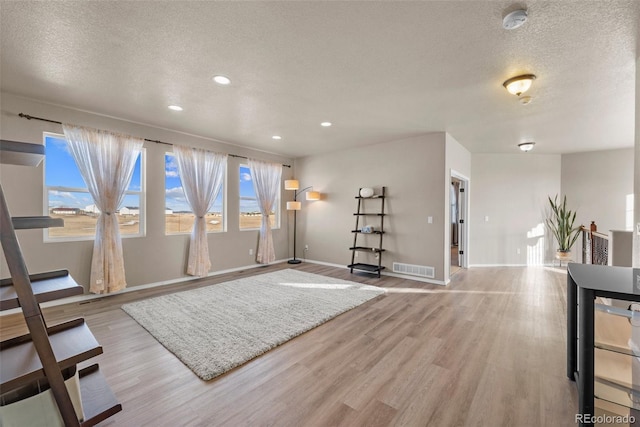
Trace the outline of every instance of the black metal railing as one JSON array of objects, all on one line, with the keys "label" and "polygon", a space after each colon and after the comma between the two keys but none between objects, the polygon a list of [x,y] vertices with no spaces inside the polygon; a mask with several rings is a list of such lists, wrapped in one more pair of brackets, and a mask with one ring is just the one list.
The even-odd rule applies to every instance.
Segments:
[{"label": "black metal railing", "polygon": [[607,234],[597,232],[597,226],[593,220],[588,228],[581,225],[582,239],[582,263],[585,264],[608,265],[609,238]]}]

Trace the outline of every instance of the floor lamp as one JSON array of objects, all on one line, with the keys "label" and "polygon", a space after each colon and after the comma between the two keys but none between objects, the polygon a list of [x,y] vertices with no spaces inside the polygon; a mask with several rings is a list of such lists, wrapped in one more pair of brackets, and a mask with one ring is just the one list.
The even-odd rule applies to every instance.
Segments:
[{"label": "floor lamp", "polygon": [[306,191],[306,199],[311,201],[320,200],[320,193],[316,191],[308,191],[313,188],[310,186],[300,190],[299,182],[296,180],[285,180],[285,190],[294,190],[294,200],[287,203],[287,210],[292,210],[294,214],[294,235],[293,239],[294,249],[294,258],[288,261],[289,264],[298,264],[302,261],[296,258],[296,234],[297,226],[296,217],[297,211],[301,209],[301,202],[297,200],[298,195]]}]

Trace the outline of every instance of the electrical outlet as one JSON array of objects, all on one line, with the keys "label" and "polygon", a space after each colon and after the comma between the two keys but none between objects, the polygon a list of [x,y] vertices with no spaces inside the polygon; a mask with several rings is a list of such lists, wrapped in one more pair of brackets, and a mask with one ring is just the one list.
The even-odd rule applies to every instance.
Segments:
[{"label": "electrical outlet", "polygon": [[355,258],[358,258],[359,254],[357,251],[356,251],[354,255],[355,255]]},{"label": "electrical outlet", "polygon": [[305,245],[304,250],[307,251],[309,250],[309,245]]},{"label": "electrical outlet", "polygon": [[253,255],[253,249],[249,249],[249,255]]},{"label": "electrical outlet", "polygon": [[522,253],[521,252],[520,248],[517,248],[517,251],[516,251],[518,255]]}]

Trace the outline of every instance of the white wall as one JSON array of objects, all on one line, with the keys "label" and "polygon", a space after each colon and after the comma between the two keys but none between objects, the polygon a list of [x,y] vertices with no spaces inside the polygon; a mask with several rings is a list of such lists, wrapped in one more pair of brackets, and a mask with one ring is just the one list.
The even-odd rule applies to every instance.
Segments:
[{"label": "white wall", "polygon": [[520,153],[516,154],[474,154],[471,159],[471,168],[473,175],[470,197],[471,208],[470,223],[470,265],[529,265],[542,264],[551,260],[555,249],[544,227],[545,209],[548,204],[547,196],[560,193],[561,159],[559,155],[538,155],[531,153]]},{"label": "white wall", "polygon": [[[189,234],[165,235],[164,153],[172,147],[154,143],[146,143],[147,162],[147,232],[145,237],[122,239],[128,286],[145,284],[185,277]],[[49,105],[3,93],[1,99],[1,139],[42,144],[44,131],[61,133],[60,125],[22,119],[16,115],[21,112],[31,115],[139,136],[163,141],[291,164],[291,159],[160,129],[75,110]],[[208,234],[212,271],[231,269],[255,264],[255,255],[249,255],[249,250],[257,247],[258,231],[239,231],[238,175],[239,159],[230,158],[227,181],[227,232]],[[44,243],[42,230],[24,230],[18,234],[30,273],[59,269],[68,269],[74,278],[86,287],[88,282],[93,241]],[[43,210],[43,165],[36,168],[2,165],[0,179],[12,216],[42,215]],[[276,249],[276,259],[288,258],[288,235],[285,205],[288,195],[283,190],[282,205],[282,228],[274,231],[274,245]],[[0,260],[0,275],[7,278],[8,272],[3,255]],[[289,179],[293,173],[291,169],[283,168],[283,179]]]},{"label": "white wall", "polygon": [[[595,221],[598,231],[605,234],[612,230],[626,230],[626,220],[627,196],[633,194],[634,148],[567,154],[562,155],[562,170],[561,193],[567,196],[567,202],[571,209],[576,211],[576,225],[590,226],[591,221]],[[580,261],[582,256],[582,238],[580,237],[572,249],[574,260]]]},{"label": "white wall", "polygon": [[567,196],[567,201],[571,209],[577,212],[576,223],[588,226],[591,221],[595,221],[599,231],[606,234],[610,230],[625,230],[626,196],[633,194],[634,148],[607,150],[591,152],[568,154],[562,155],[561,193]]},{"label": "white wall", "polygon": [[[383,264],[390,270],[394,261],[435,267],[437,281],[444,282],[445,210],[446,179],[445,166],[445,134],[441,132],[375,145],[297,159],[295,163],[296,173],[302,187],[310,185],[323,194],[322,200],[317,202],[304,202],[298,217],[298,254],[313,260],[346,266],[351,261],[351,252],[348,248],[353,244],[354,214],[357,204],[355,197],[360,187],[387,187],[385,228]],[[367,254],[360,254],[359,262],[367,262]],[[375,200],[365,201],[367,206],[380,202]],[[301,249],[309,244],[309,250],[305,255]],[[427,216],[433,216],[433,223],[428,225]],[[374,235],[364,237],[368,239],[375,239]],[[373,263],[372,257],[368,262]]]}]

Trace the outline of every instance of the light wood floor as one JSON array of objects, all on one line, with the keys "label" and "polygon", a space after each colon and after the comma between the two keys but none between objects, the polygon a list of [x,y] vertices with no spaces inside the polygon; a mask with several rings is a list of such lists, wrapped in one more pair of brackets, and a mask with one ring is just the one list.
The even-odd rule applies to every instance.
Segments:
[{"label": "light wood floor", "polygon": [[[100,425],[109,426],[461,426],[573,426],[578,399],[574,384],[565,377],[566,275],[562,271],[541,267],[519,268],[480,268],[459,271],[447,288],[398,278],[350,275],[348,270],[304,263],[294,268],[314,273],[376,285],[388,289],[388,293],[350,311],[216,379],[204,383],[119,308],[123,301],[195,287],[292,266],[282,264],[223,275],[189,285],[185,284],[110,297],[89,304],[60,307],[44,311],[49,323],[83,315],[105,352],[91,361],[97,361],[123,406],[123,411]],[[20,331],[19,321],[2,318],[2,339]]]}]

